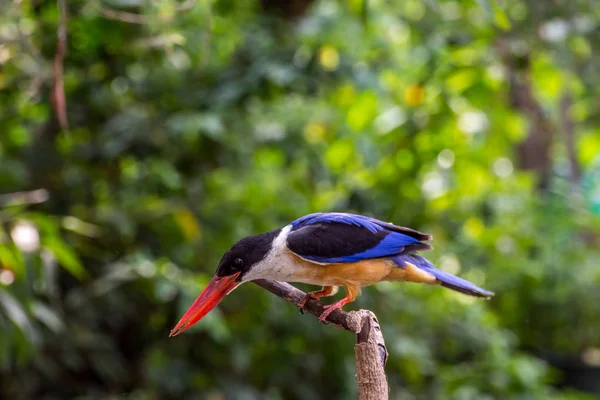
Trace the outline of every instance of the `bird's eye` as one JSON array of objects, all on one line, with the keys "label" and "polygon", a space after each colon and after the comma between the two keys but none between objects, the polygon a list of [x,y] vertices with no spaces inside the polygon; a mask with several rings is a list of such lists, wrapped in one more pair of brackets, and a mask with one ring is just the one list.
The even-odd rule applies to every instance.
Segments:
[{"label": "bird's eye", "polygon": [[234,267],[238,269],[242,267],[243,265],[243,260],[240,258],[238,258],[233,261],[233,263]]}]

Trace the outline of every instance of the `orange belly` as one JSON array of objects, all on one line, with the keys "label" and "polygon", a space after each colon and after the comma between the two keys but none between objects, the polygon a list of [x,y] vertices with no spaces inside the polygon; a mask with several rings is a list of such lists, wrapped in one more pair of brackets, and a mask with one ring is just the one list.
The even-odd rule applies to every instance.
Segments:
[{"label": "orange belly", "polygon": [[365,260],[353,263],[319,264],[297,257],[302,267],[294,274],[294,278],[299,282],[319,285],[324,286],[351,286],[358,287],[367,286],[382,281],[407,281],[427,283],[432,284],[436,283],[436,278],[427,272],[420,269],[409,262],[405,268],[398,267],[392,260],[380,259]]},{"label": "orange belly", "polygon": [[316,264],[306,260],[301,259],[302,268],[295,274],[294,278],[298,278],[300,282],[308,283],[325,286],[365,286],[373,284],[382,280],[388,275],[393,267],[389,261],[375,260],[362,261],[354,263]]}]

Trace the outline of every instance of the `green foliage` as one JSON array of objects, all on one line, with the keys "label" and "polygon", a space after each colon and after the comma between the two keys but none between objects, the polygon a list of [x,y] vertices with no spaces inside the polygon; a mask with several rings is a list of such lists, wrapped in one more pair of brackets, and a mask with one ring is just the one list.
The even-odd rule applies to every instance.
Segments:
[{"label": "green foliage", "polygon": [[[600,139],[597,126],[600,77],[594,63],[598,47],[598,15],[586,1],[556,2],[543,8],[530,1],[316,1],[296,20],[279,18],[256,2],[213,1],[79,0],[68,2],[68,53],[64,61],[64,85],[70,129],[60,130],[51,101],[58,12],[55,1],[13,2],[0,5],[0,218],[0,398],[122,398],[343,399],[355,397],[353,336],[324,325],[253,285],[243,285],[187,334],[168,340],[168,331],[209,280],[223,252],[242,236],[270,230],[312,211],[337,210],[361,212],[435,234],[435,250],[428,255],[440,268],[458,274],[498,293],[491,302],[482,302],[439,288],[383,283],[366,289],[355,305],[377,312],[389,347],[388,375],[394,399],[586,399],[583,393],[555,387],[564,378],[555,357],[583,357],[585,368],[597,371],[600,342],[599,233],[597,170]],[[517,149],[535,121],[511,99],[511,67],[528,76],[533,97],[551,123],[559,127],[552,154],[553,176],[549,190],[538,191],[536,173],[518,168]],[[576,160],[585,171],[581,183],[569,181],[569,157],[560,116],[565,92],[573,98],[567,113],[577,127]],[[516,67],[507,60],[507,52],[518,61]]]}]

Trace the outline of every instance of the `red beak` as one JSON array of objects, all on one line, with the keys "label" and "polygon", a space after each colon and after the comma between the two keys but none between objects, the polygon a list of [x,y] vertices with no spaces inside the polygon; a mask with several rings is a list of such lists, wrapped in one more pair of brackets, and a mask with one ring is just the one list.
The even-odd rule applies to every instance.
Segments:
[{"label": "red beak", "polygon": [[240,271],[232,275],[222,277],[214,276],[209,283],[176,325],[170,333],[168,337],[176,336],[189,328],[197,322],[216,306],[224,297],[240,284],[235,279],[240,275]]}]

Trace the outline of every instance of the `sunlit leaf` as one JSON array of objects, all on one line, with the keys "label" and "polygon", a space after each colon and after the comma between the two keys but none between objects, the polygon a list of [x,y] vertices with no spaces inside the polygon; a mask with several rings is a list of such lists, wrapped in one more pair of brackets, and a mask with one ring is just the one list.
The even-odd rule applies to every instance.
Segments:
[{"label": "sunlit leaf", "polygon": [[183,209],[175,212],[174,217],[185,236],[189,240],[194,239],[198,237],[200,233],[200,227],[196,219],[196,217],[189,209]]},{"label": "sunlit leaf", "polygon": [[375,94],[371,92],[365,92],[360,95],[356,101],[350,108],[348,111],[346,119],[347,124],[355,131],[359,131],[365,128],[375,117],[377,109],[377,98]]},{"label": "sunlit leaf", "polygon": [[405,101],[409,106],[414,107],[421,105],[424,99],[424,89],[420,84],[411,85],[405,89],[404,96]]},{"label": "sunlit leaf", "polygon": [[339,170],[345,167],[354,160],[356,156],[352,142],[348,140],[337,140],[329,146],[325,154],[325,158],[329,166],[334,170]]},{"label": "sunlit leaf", "polygon": [[24,262],[21,253],[17,249],[12,246],[0,245],[0,263],[3,268],[9,269],[15,272],[19,276],[25,273]]},{"label": "sunlit leaf", "polygon": [[497,0],[491,0],[492,2],[493,13],[494,17],[494,21],[496,25],[504,30],[511,30],[511,23],[506,13],[499,4]]},{"label": "sunlit leaf", "polygon": [[340,57],[338,52],[336,48],[330,45],[325,45],[320,49],[318,57],[321,64],[325,70],[330,71],[337,69],[339,62]]},{"label": "sunlit leaf", "polygon": [[449,89],[454,92],[460,93],[468,88],[473,85],[477,78],[477,71],[473,69],[463,69],[455,72],[450,75],[446,80],[446,84]]}]

